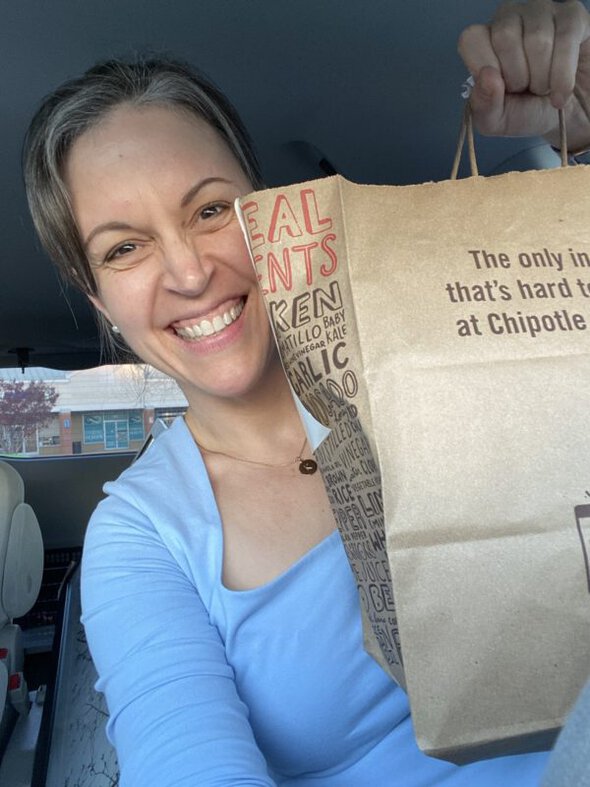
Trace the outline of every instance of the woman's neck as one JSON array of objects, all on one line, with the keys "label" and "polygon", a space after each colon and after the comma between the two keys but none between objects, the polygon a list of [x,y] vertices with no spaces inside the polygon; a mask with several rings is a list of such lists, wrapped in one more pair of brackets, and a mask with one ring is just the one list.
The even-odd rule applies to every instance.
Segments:
[{"label": "woman's neck", "polygon": [[281,364],[276,362],[269,371],[263,384],[241,397],[231,398],[208,396],[201,393],[186,392],[189,405],[185,420],[193,436],[198,444],[213,451],[225,452],[254,459],[264,457],[280,461],[284,456],[291,457],[299,452],[304,434],[303,427]]}]

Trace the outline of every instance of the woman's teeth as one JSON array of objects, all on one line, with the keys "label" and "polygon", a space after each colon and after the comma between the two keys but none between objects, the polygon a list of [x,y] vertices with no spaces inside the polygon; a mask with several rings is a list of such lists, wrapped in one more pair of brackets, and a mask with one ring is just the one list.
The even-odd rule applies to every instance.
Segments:
[{"label": "woman's teeth", "polygon": [[175,329],[175,332],[180,336],[191,341],[217,334],[221,332],[239,318],[244,306],[244,300],[240,302],[221,315],[217,315],[210,320],[205,319],[193,325]]}]

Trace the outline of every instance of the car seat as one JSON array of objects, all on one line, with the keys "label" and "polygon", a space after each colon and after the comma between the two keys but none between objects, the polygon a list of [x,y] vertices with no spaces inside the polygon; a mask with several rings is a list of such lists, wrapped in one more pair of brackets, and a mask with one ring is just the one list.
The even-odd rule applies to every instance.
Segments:
[{"label": "car seat", "polygon": [[36,601],[41,585],[43,569],[43,541],[39,525],[33,509],[24,502],[24,483],[18,472],[8,463],[0,461],[0,661],[4,664],[8,678],[8,690],[4,699],[0,696],[0,718],[6,704],[10,702],[22,713],[28,708],[26,686],[23,675],[24,657],[21,628],[13,620],[27,613]]}]

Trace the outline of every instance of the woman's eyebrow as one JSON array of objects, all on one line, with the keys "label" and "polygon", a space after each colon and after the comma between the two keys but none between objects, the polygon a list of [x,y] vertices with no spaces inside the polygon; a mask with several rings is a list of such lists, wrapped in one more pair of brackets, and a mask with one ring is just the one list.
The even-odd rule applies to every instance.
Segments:
[{"label": "woman's eyebrow", "polygon": [[[204,187],[212,183],[220,183],[229,184],[233,181],[219,177],[209,177],[198,182],[189,189],[182,197],[180,203],[180,208],[185,208]],[[94,237],[102,232],[124,230],[129,230],[133,227],[126,223],[115,221],[111,221],[96,226],[89,234],[83,245],[86,250]]]},{"label": "woman's eyebrow", "polygon": [[97,235],[103,232],[109,231],[128,230],[132,229],[131,225],[122,222],[110,221],[96,226],[89,234],[83,244],[85,250],[87,250],[90,243],[94,238]]},{"label": "woman's eyebrow", "polygon": [[219,177],[210,177],[202,180],[197,183],[188,190],[182,198],[180,202],[180,207],[184,208],[191,202],[201,189],[213,182],[229,184],[233,181]]}]

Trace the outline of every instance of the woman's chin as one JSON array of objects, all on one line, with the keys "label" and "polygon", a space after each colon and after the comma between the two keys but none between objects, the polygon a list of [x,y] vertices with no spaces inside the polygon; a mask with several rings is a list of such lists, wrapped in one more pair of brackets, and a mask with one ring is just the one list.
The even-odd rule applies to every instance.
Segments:
[{"label": "woman's chin", "polygon": [[234,366],[231,370],[219,370],[215,376],[197,379],[193,378],[178,380],[179,385],[190,403],[194,400],[200,400],[204,397],[210,399],[217,399],[221,401],[242,400],[255,395],[256,391],[265,389],[265,385],[260,376],[253,375],[250,370],[246,370],[241,374]]}]

